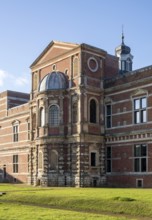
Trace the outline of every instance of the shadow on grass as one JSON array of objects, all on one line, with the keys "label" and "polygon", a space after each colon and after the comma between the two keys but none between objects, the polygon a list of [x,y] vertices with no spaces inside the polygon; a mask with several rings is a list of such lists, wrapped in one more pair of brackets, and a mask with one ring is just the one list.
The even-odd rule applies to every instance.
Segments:
[{"label": "shadow on grass", "polygon": [[126,197],[113,197],[112,200],[117,201],[123,201],[130,202],[135,201],[137,200],[132,198]]}]

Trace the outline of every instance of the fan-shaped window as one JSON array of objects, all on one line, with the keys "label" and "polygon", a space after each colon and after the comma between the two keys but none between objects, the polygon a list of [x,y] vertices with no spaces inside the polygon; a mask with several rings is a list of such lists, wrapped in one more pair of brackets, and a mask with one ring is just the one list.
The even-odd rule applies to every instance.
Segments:
[{"label": "fan-shaped window", "polygon": [[96,101],[93,99],[91,99],[90,104],[90,122],[92,123],[96,123],[97,121],[97,110]]},{"label": "fan-shaped window", "polygon": [[45,124],[45,115],[44,108],[41,108],[40,111],[40,127],[43,127]]},{"label": "fan-shaped window", "polygon": [[52,170],[57,170],[58,168],[58,152],[55,150],[49,150],[48,159],[49,165],[49,169]]},{"label": "fan-shaped window", "polygon": [[73,123],[77,123],[78,119],[78,105],[76,101],[74,104],[73,102],[72,111],[72,121]]},{"label": "fan-shaped window", "polygon": [[51,126],[55,126],[59,125],[59,107],[56,105],[52,105],[49,109],[49,125]]},{"label": "fan-shaped window", "polygon": [[78,75],[78,57],[75,57],[73,60],[73,75],[74,77]]}]

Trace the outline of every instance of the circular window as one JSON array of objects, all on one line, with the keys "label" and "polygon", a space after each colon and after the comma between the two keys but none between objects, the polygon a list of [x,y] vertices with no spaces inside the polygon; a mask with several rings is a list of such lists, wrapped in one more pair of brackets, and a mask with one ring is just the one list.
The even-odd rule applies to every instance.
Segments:
[{"label": "circular window", "polygon": [[98,68],[98,64],[97,60],[93,57],[91,57],[89,58],[87,63],[89,68],[92,72],[96,72]]}]

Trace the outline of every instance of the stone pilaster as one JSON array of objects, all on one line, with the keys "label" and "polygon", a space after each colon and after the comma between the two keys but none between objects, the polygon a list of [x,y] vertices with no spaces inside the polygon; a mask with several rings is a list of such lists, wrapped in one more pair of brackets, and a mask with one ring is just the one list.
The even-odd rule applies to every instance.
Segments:
[{"label": "stone pilaster", "polygon": [[48,186],[48,154],[47,145],[44,145],[42,149],[43,155],[43,164],[42,173],[41,180],[40,183],[41,181],[41,186]]},{"label": "stone pilaster", "polygon": [[68,116],[69,114],[68,121],[68,126],[69,124],[68,129],[68,133],[70,136],[71,132],[71,114],[72,108],[71,110],[72,106],[72,98],[70,94],[69,96],[69,100],[68,113],[69,113]]},{"label": "stone pilaster", "polygon": [[59,98],[60,114],[60,134],[63,134],[64,132],[63,118],[63,99],[64,99],[63,95],[60,95]]}]

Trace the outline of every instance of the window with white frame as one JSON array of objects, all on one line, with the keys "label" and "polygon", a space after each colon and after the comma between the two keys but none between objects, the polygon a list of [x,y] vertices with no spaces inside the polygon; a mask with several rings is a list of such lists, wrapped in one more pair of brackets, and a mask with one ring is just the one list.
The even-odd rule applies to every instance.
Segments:
[{"label": "window with white frame", "polygon": [[147,98],[145,97],[141,97],[143,98],[134,99],[134,122],[135,124],[144,123],[147,121]]},{"label": "window with white frame", "polygon": [[147,170],[147,146],[144,144],[138,144],[134,146],[134,171],[137,172],[146,172]]},{"label": "window with white frame", "polygon": [[13,142],[18,142],[18,138],[19,134],[18,135],[19,131],[19,125],[18,124],[14,124],[13,127]]},{"label": "window with white frame", "polygon": [[49,126],[58,126],[59,124],[59,107],[56,105],[52,105],[49,109]]},{"label": "window with white frame", "polygon": [[13,173],[18,173],[18,155],[13,155]]}]

